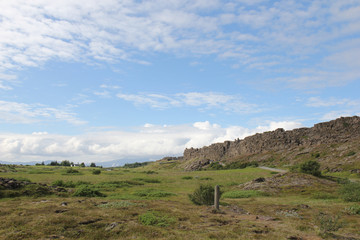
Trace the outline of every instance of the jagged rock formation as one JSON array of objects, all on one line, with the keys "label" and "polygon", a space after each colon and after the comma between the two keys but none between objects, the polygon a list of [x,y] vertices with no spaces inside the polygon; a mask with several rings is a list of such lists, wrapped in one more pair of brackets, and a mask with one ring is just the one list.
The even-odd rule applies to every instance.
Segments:
[{"label": "jagged rock formation", "polygon": [[225,162],[239,160],[246,157],[249,160],[251,156],[258,155],[251,160],[262,161],[268,159],[271,152],[272,156],[275,153],[280,154],[284,160],[290,160],[290,158],[299,155],[308,153],[319,147],[319,150],[324,145],[329,147],[332,144],[341,144],[351,142],[360,144],[358,140],[360,139],[360,117],[355,116],[353,117],[342,117],[332,121],[317,124],[310,128],[302,128],[286,131],[283,129],[278,129],[274,131],[257,134],[247,137],[243,140],[227,141],[223,143],[217,143],[201,148],[195,148],[185,149],[184,154],[184,160],[189,163],[184,165],[186,170],[197,170],[210,163],[218,161]]}]

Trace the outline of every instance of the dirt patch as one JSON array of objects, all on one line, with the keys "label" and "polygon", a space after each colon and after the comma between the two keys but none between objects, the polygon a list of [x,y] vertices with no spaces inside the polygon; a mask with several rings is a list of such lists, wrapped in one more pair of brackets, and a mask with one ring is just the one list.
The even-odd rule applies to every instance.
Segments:
[{"label": "dirt patch", "polygon": [[337,186],[337,183],[324,179],[312,176],[307,174],[297,173],[293,173],[287,172],[289,173],[281,173],[269,178],[261,179],[264,181],[258,181],[258,179],[253,180],[249,182],[239,185],[240,188],[244,190],[258,190],[266,192],[275,193],[279,192],[283,190],[289,190],[293,189],[295,190],[299,190],[307,188],[320,187],[323,189],[329,189]]}]

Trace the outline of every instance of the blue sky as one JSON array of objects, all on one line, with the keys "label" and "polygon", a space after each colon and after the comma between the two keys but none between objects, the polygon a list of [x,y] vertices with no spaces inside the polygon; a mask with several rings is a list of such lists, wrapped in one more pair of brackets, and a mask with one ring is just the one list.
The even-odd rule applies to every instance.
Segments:
[{"label": "blue sky", "polygon": [[200,147],[216,142],[245,137],[254,133],[272,130],[281,127],[289,130],[344,116],[360,115],[360,0],[329,1],[321,0],[306,1],[234,0],[225,1],[211,0],[150,0],[146,1],[130,0],[77,1],[13,0],[0,2],[0,161],[35,161],[68,159],[75,162],[101,162],[119,159],[120,163],[158,159],[164,156],[179,156],[186,147]]}]

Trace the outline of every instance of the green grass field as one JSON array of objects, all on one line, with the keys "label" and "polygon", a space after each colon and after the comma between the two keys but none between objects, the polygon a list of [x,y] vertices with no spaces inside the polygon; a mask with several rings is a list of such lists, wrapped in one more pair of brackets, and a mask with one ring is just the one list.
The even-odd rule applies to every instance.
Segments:
[{"label": "green grass field", "polygon": [[[27,196],[11,196],[11,191],[4,189],[0,199],[0,239],[321,239],[325,238],[352,239],[360,239],[360,217],[359,202],[346,202],[340,198],[337,188],[323,192],[321,187],[299,191],[286,191],[275,194],[267,194],[257,191],[243,191],[237,186],[260,177],[272,177],[274,173],[257,168],[230,170],[185,172],[180,170],[169,169],[157,170],[150,166],[128,169],[121,168],[101,169],[101,174],[93,175],[93,168],[74,168],[80,173],[67,173],[68,167],[34,166],[17,166],[13,168],[1,166],[0,178],[27,179],[34,183],[41,183],[50,186],[55,184],[62,185],[67,191],[49,195]],[[220,201],[220,212],[214,210],[212,206],[199,206],[192,203],[188,196],[201,184],[219,185],[224,194]],[[100,192],[102,197],[73,196],[80,192],[85,193],[90,190]]]}]

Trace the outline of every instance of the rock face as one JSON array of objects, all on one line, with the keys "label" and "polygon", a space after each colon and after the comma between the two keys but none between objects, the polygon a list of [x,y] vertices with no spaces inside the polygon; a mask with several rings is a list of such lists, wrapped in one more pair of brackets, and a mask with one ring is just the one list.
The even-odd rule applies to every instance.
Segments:
[{"label": "rock face", "polygon": [[185,149],[184,154],[184,160],[192,162],[185,167],[186,170],[196,170],[207,164],[217,161],[224,161],[236,159],[245,156],[270,152],[277,152],[292,149],[315,147],[324,144],[333,144],[344,143],[353,139],[360,138],[360,117],[355,116],[353,117],[342,117],[332,121],[317,124],[310,128],[302,128],[286,131],[283,129],[278,129],[274,131],[257,134],[247,137],[243,140],[227,141],[223,143],[217,143],[201,148],[195,148]]}]

